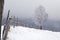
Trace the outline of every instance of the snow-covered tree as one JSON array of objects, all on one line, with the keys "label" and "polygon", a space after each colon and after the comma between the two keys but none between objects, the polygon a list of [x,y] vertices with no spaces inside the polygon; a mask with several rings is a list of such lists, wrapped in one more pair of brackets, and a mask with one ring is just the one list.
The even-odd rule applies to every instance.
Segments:
[{"label": "snow-covered tree", "polygon": [[35,20],[34,18],[35,22],[34,20],[35,24],[39,25],[40,29],[42,29],[42,25],[47,19],[48,15],[45,11],[45,8],[43,6],[39,6],[35,11]]}]

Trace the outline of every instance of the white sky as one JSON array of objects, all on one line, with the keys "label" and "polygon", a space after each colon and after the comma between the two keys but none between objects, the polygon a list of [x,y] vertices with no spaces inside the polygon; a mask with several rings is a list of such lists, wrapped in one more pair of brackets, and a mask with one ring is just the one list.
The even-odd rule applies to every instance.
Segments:
[{"label": "white sky", "polygon": [[21,16],[24,17],[33,17],[34,15],[34,13],[35,9],[41,5],[45,7],[46,11],[48,14],[48,18],[51,19],[60,19],[60,0],[5,0],[4,10],[4,14],[2,15],[6,16],[8,10],[9,10],[10,8],[11,12],[10,11],[11,15],[15,15],[21,17]]}]

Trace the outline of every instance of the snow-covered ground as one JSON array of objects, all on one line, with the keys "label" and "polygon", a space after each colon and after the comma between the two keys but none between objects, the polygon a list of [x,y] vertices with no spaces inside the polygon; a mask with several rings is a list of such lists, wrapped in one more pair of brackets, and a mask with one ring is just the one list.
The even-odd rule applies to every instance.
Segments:
[{"label": "snow-covered ground", "polygon": [[10,30],[7,37],[7,40],[60,40],[60,32],[55,32],[44,30],[35,29],[31,28],[21,27],[23,26],[18,26],[14,28],[11,26]]}]

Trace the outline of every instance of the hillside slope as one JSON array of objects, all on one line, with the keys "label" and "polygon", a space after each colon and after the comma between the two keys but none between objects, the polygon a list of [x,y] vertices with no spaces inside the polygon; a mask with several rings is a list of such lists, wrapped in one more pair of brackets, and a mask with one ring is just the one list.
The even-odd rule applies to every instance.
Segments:
[{"label": "hillside slope", "polygon": [[10,29],[10,30],[7,37],[8,37],[7,40],[60,40],[60,32],[55,32],[44,30],[40,30],[31,28],[21,27],[23,26],[18,26],[14,28],[13,27],[12,25]]}]

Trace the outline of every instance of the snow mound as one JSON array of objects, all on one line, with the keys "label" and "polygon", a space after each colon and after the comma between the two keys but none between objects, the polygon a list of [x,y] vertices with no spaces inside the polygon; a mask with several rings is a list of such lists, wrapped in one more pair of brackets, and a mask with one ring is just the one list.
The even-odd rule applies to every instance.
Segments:
[{"label": "snow mound", "polygon": [[10,30],[7,37],[7,40],[60,40],[60,32],[55,32],[44,30],[40,30],[31,28],[27,28],[20,26],[18,26],[14,28],[11,26]]}]

